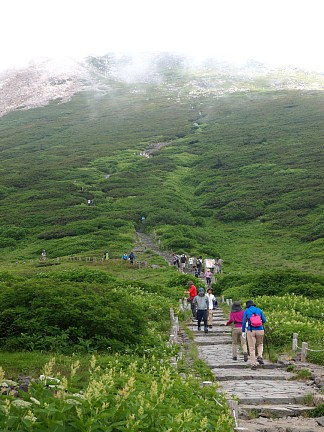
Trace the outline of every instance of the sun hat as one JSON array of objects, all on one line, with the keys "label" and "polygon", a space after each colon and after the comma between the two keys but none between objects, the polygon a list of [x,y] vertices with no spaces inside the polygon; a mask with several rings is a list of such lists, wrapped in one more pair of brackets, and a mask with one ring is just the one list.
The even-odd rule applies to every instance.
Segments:
[{"label": "sun hat", "polygon": [[246,303],[246,308],[249,308],[251,306],[255,306],[254,302],[252,301],[254,300],[248,300]]},{"label": "sun hat", "polygon": [[231,307],[231,311],[233,312],[237,312],[242,310],[241,303],[238,301],[234,301]]}]

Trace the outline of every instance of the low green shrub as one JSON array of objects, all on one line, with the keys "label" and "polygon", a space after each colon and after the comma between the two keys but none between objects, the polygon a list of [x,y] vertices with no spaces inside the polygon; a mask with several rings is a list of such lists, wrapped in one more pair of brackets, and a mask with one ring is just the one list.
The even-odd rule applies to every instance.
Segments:
[{"label": "low green shrub", "polygon": [[[109,432],[120,430],[130,430],[134,432],[153,431],[206,432],[212,430],[231,432],[235,425],[223,395],[217,392],[216,386],[201,387],[198,380],[190,376],[184,380],[170,365],[159,358],[149,358],[111,356],[98,364],[94,356],[90,362],[87,375],[80,380],[80,363],[77,359],[71,363],[69,374],[56,376],[54,372],[55,363],[54,359],[45,365],[42,375],[29,386],[28,393],[23,393],[21,399],[15,399],[9,396],[0,400],[0,424],[1,430],[17,430],[26,432],[32,429],[64,431],[95,431],[102,430]],[[0,382],[5,377],[0,368]]]},{"label": "low green shrub", "polygon": [[40,273],[34,278],[3,282],[0,297],[1,304],[5,305],[0,312],[0,341],[3,348],[9,350],[38,350],[70,352],[79,351],[91,352],[95,350],[100,351],[123,352],[127,350],[142,352],[162,342],[163,334],[167,334],[169,329],[169,310],[177,301],[179,294],[170,295],[165,287],[164,290],[140,283],[134,286],[119,282],[102,271],[90,270],[73,270],[64,272]]},{"label": "low green shrub", "polygon": [[250,297],[264,295],[283,295],[287,293],[294,293],[312,298],[323,297],[324,295],[324,276],[305,273],[297,271],[278,270],[274,271],[267,271],[250,274],[240,275],[242,274],[224,275],[219,281],[219,289],[223,292],[233,286],[246,286],[248,290],[248,296]]}]

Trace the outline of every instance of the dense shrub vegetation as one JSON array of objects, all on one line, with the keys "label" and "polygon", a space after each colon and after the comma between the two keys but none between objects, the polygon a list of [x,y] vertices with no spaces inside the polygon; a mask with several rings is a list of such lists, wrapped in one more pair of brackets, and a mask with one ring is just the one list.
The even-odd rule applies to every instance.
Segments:
[{"label": "dense shrub vegetation", "polygon": [[44,273],[36,277],[14,281],[2,277],[0,296],[3,307],[0,313],[1,346],[7,350],[35,350],[71,353],[78,351],[142,352],[162,343],[161,335],[169,330],[169,309],[181,294],[183,290],[168,290],[158,286],[138,282],[133,285],[118,282],[104,272],[83,270],[79,271],[57,272],[48,275]]}]

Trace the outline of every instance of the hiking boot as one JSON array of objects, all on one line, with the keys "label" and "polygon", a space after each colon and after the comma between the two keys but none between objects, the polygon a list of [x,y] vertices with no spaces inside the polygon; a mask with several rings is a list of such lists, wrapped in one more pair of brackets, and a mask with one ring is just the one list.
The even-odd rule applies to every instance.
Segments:
[{"label": "hiking boot", "polygon": [[201,327],[198,327],[198,331],[202,330],[201,329]]},{"label": "hiking boot", "polygon": [[247,353],[243,353],[244,358],[244,362],[247,362],[248,360],[248,354]]},{"label": "hiking boot", "polygon": [[261,365],[265,364],[264,363],[264,361],[262,357],[258,356],[257,358],[257,362]]},{"label": "hiking boot", "polygon": [[237,358],[236,355],[235,357],[234,355],[233,360],[235,360],[236,362]]},{"label": "hiking boot", "polygon": [[204,331],[206,333],[208,333],[208,328],[205,328]]},{"label": "hiking boot", "polygon": [[257,366],[256,365],[252,365],[254,366],[251,366],[251,370],[253,370],[253,371],[257,370]]},{"label": "hiking boot", "polygon": [[207,326],[211,329],[213,326],[211,325]]}]

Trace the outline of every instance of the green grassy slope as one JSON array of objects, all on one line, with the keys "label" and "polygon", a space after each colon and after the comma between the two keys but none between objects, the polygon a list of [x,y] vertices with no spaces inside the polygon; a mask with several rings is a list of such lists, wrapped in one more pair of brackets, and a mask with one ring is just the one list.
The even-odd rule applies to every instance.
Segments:
[{"label": "green grassy slope", "polygon": [[[167,76],[162,84],[127,84],[108,81],[113,89],[101,94],[89,92],[78,94],[69,103],[13,113],[0,119],[1,180],[0,185],[0,233],[1,259],[3,263],[36,258],[44,247],[51,258],[80,254],[100,254],[107,248],[115,258],[132,247],[141,216],[147,217],[143,229],[156,232],[165,248],[205,255],[221,255],[226,262],[228,271],[277,267],[296,268],[322,273],[323,249],[323,176],[322,172],[324,124],[322,120],[324,97],[323,93],[292,90],[235,93],[217,97],[213,94],[190,95],[185,89],[190,77],[177,77],[177,81]],[[168,143],[149,159],[139,156],[140,152],[161,142]],[[95,207],[87,207],[87,199],[94,199]]]}]

